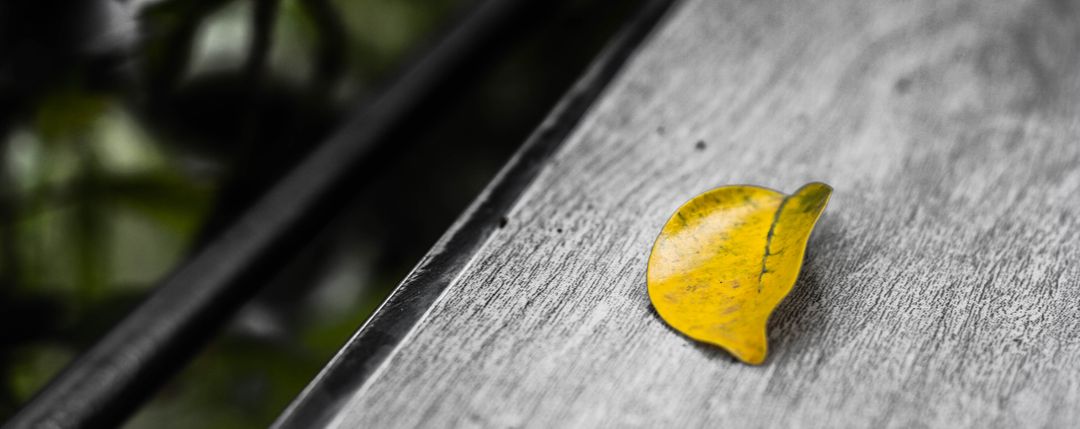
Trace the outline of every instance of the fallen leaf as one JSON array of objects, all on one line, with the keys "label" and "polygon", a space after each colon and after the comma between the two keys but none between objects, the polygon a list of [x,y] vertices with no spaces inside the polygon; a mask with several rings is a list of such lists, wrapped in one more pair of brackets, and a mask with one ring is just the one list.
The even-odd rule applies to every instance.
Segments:
[{"label": "fallen leaf", "polygon": [[755,186],[725,186],[703,193],[681,206],[665,225],[655,243],[649,260],[647,279],[649,296],[657,312],[673,328],[695,340],[720,346],[745,363],[760,365],[767,355],[766,323],[773,310],[788,294],[794,285],[800,270],[808,239],[832,192],[832,187],[822,183],[809,183],[790,195]]}]

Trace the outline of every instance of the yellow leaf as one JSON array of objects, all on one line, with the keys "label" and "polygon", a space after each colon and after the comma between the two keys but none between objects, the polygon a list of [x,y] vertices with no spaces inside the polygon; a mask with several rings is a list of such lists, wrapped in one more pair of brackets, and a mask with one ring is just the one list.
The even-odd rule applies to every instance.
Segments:
[{"label": "yellow leaf", "polygon": [[681,206],[665,225],[655,243],[649,260],[647,279],[649,296],[657,312],[669,325],[692,339],[720,346],[742,361],[754,365],[763,363],[767,353],[766,322],[775,308],[792,289],[799,273],[808,239],[832,192],[832,188],[822,183],[809,183],[791,195],[755,186],[725,186],[703,193]]}]

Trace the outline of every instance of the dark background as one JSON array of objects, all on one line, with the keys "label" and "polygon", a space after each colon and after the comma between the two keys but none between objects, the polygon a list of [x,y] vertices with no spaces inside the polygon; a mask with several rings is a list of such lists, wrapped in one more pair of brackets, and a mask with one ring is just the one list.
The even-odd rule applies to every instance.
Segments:
[{"label": "dark background", "polygon": [[[38,389],[139,302],[158,280],[223,228],[397,72],[475,4],[465,0],[321,0],[53,1],[0,2],[0,336],[0,421],[7,418]],[[341,201],[341,212],[228,326],[127,424],[131,427],[265,427],[279,414],[463,210],[541,120],[638,2],[546,1],[427,104],[381,143],[395,146],[396,156],[356,186],[352,201]]]}]

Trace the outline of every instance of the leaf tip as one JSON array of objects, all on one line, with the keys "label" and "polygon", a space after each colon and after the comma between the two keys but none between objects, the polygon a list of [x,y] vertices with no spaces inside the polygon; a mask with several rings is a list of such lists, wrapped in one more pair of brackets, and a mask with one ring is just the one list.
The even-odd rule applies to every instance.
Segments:
[{"label": "leaf tip", "polygon": [[764,327],[760,332],[754,334],[742,341],[739,347],[723,347],[727,350],[738,360],[751,365],[759,365],[763,364],[767,356],[767,340]]}]

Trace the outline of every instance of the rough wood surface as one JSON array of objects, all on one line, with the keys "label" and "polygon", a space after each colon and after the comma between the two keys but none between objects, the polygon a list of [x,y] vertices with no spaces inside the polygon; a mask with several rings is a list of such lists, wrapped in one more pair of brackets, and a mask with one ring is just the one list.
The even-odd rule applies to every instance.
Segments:
[{"label": "rough wood surface", "polygon": [[[1070,427],[1080,422],[1080,46],[1080,5],[1070,2],[990,1],[696,1],[684,2],[646,44],[514,208],[507,221],[389,359],[355,395],[334,423],[341,427],[477,426],[482,427],[715,426],[784,427]],[[678,204],[714,186],[743,183],[758,184],[789,192],[814,179],[833,184],[835,195],[809,245],[801,280],[770,322],[770,356],[762,367],[741,365],[716,348],[697,345],[667,328],[651,309],[645,286],[646,259],[656,234]]]}]

